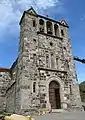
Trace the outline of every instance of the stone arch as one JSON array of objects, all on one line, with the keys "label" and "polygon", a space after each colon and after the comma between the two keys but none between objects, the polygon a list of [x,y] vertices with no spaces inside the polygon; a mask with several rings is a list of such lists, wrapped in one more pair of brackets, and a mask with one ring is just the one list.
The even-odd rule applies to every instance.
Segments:
[{"label": "stone arch", "polygon": [[[51,86],[51,87],[57,87],[55,85],[57,85],[58,88],[60,88],[60,83],[54,80],[53,80],[49,83],[49,88]],[[54,84],[55,82],[56,84]],[[51,85],[52,85],[52,86]]]},{"label": "stone arch", "polygon": [[44,32],[44,21],[45,20],[41,19],[39,21],[39,28],[40,32]]},{"label": "stone arch", "polygon": [[[64,98],[64,84],[63,80],[62,82],[60,78],[55,76],[52,76],[48,78],[46,84],[46,88],[47,94],[46,98],[47,102],[47,108],[51,109],[50,108],[52,109],[49,99],[49,86],[52,81],[54,81],[58,83],[60,88],[59,90],[60,92],[60,103],[61,103],[60,107],[63,108]],[[57,109],[57,108],[56,107],[56,109]]]}]

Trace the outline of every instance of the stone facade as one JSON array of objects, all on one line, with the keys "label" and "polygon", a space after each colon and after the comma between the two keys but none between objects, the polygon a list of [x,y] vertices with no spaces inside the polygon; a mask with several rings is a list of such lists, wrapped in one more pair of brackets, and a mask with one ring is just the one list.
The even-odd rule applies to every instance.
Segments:
[{"label": "stone facade", "polygon": [[0,68],[0,111],[1,111],[5,110],[6,106],[6,89],[7,91],[9,81],[11,81],[10,73],[10,69],[2,68]]},{"label": "stone facade", "polygon": [[[43,108],[48,109],[81,109],[81,103],[78,84],[77,81],[74,62],[72,54],[72,50],[69,36],[68,31],[69,26],[67,24],[64,19],[60,22],[45,17],[37,14],[34,10],[33,8],[30,9],[24,12],[20,22],[20,33],[19,52],[17,60],[16,60],[8,72],[3,72],[3,77],[0,77],[0,84],[2,87],[5,86],[5,92],[4,96],[5,97],[1,97],[1,108],[3,107],[6,111],[10,112],[21,113],[28,112],[33,112]],[[6,81],[4,77],[4,76],[7,76]],[[1,95],[2,96],[2,92]]]}]

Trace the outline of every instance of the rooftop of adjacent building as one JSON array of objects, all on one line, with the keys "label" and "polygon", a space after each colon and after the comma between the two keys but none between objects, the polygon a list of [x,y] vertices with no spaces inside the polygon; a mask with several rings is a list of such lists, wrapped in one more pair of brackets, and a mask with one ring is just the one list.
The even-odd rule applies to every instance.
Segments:
[{"label": "rooftop of adjacent building", "polygon": [[0,67],[0,72],[9,72],[10,70],[10,68],[8,68]]},{"label": "rooftop of adjacent building", "polygon": [[0,72],[9,72],[16,66],[18,58],[12,63],[12,64],[10,68],[0,67]]}]

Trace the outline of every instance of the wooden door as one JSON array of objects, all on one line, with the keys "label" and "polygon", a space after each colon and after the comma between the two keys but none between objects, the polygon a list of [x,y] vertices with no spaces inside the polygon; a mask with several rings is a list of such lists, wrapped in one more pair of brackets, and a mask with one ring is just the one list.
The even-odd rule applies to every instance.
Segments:
[{"label": "wooden door", "polygon": [[51,108],[54,109],[60,109],[61,108],[60,97],[59,84],[57,82],[53,81],[49,84],[49,101],[51,105]]},{"label": "wooden door", "polygon": [[56,101],[56,108],[59,109],[61,108],[60,98],[60,94],[59,89],[60,88],[55,89],[55,93]]}]

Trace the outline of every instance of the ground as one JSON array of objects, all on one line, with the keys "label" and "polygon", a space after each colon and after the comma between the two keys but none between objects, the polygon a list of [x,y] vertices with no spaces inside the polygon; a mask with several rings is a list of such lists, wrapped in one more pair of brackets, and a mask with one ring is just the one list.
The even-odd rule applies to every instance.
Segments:
[{"label": "ground", "polygon": [[66,112],[62,113],[53,113],[47,114],[40,116],[36,117],[35,120],[85,120],[85,112]]}]

